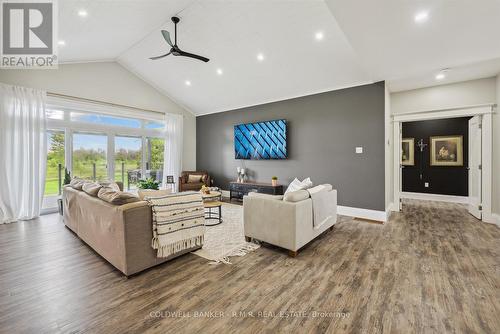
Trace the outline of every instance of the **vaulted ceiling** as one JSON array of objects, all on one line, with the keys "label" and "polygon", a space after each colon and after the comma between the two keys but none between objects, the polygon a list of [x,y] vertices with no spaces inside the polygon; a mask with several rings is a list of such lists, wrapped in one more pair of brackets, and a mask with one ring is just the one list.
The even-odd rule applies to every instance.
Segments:
[{"label": "vaulted ceiling", "polygon": [[[432,0],[412,1],[390,0],[265,0],[246,1],[196,0],[66,0],[60,1],[59,38],[66,43],[59,50],[60,61],[64,63],[113,60],[119,62],[128,69],[197,115],[216,112],[382,80],[388,80],[390,90],[396,91],[496,75],[500,70],[500,0]],[[208,63],[186,58],[169,56],[152,62],[149,57],[168,52],[169,48],[160,33],[161,28],[173,32],[173,25],[169,18],[176,15],[181,18],[178,28],[178,43],[184,50],[211,58]],[[435,75],[444,68],[449,68],[444,79],[436,82]],[[416,22],[414,17],[420,13],[427,14],[422,22]],[[263,56],[262,60],[257,59],[258,54]]]}]

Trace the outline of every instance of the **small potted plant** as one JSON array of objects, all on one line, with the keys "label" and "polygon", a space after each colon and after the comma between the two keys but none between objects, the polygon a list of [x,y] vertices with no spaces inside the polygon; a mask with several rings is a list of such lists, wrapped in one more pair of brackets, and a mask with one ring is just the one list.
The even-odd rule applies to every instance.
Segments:
[{"label": "small potted plant", "polygon": [[154,179],[155,178],[149,177],[151,178],[143,179],[139,180],[137,183],[138,188],[145,190],[158,190],[159,188],[159,182]]},{"label": "small potted plant", "polygon": [[276,176],[272,176],[272,186],[275,187],[278,185],[278,177]]}]

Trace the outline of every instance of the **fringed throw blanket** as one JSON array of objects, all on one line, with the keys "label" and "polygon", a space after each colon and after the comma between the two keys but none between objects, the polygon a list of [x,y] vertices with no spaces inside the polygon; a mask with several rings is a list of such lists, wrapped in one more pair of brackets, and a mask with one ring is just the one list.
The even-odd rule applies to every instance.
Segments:
[{"label": "fringed throw blanket", "polygon": [[203,245],[205,229],[204,207],[201,195],[197,192],[181,192],[183,193],[174,194],[158,197],[145,197],[152,209],[153,215],[153,234],[152,247],[157,250],[157,257],[162,258],[184,250]]}]

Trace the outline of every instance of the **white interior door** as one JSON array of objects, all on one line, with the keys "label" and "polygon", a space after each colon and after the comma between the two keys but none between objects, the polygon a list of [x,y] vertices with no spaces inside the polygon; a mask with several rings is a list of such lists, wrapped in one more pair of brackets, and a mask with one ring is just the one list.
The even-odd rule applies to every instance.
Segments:
[{"label": "white interior door", "polygon": [[469,213],[479,219],[483,218],[482,217],[481,205],[482,201],[481,195],[482,173],[482,140],[481,115],[475,116],[469,120],[469,131],[468,154],[469,157],[468,172]]}]

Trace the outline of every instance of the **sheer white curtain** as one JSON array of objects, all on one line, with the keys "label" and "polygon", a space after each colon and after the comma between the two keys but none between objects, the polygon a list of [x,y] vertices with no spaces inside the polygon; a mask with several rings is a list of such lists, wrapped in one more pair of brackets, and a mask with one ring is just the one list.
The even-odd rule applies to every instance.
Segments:
[{"label": "sheer white curtain", "polygon": [[7,223],[19,220],[27,220],[39,216],[43,199],[46,164],[46,122],[45,109],[46,93],[39,90],[8,85],[0,83],[0,223]]},{"label": "sheer white curtain", "polygon": [[165,118],[166,126],[166,134],[164,152],[163,184],[166,185],[166,175],[173,175],[176,183],[176,189],[178,189],[178,178],[182,170],[183,135],[183,116],[175,114],[166,114]]}]

